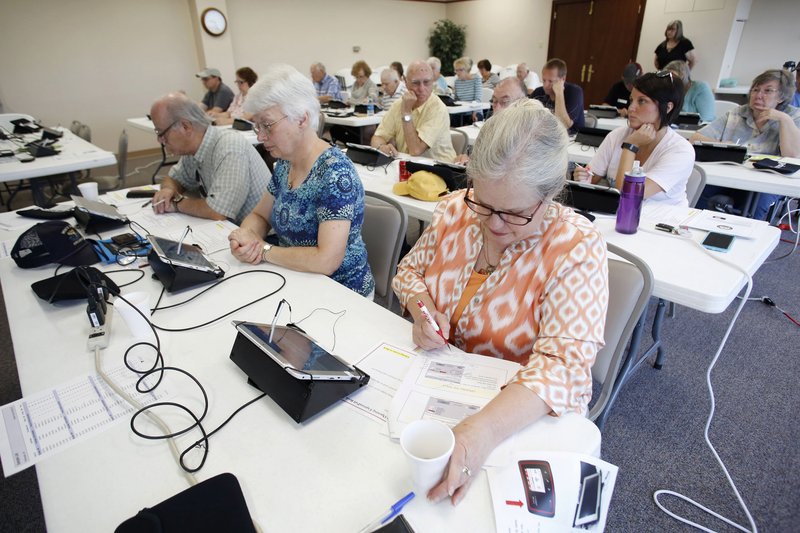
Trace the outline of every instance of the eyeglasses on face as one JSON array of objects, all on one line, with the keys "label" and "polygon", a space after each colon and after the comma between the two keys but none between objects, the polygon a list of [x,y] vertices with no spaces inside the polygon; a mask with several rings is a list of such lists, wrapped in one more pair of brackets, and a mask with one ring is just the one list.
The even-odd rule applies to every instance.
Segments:
[{"label": "eyeglasses on face", "polygon": [[492,97],[490,100],[490,104],[493,106],[503,107],[504,108],[509,106],[512,102],[511,98],[509,97],[502,98],[498,99],[496,99]]},{"label": "eyeglasses on face", "polygon": [[754,87],[750,89],[750,94],[756,95],[759,94],[763,94],[767,96],[771,96],[776,94],[779,92],[777,89],[770,87],[765,88],[759,87]]},{"label": "eyeglasses on face", "polygon": [[270,135],[272,127],[273,127],[278,123],[287,117],[285,114],[284,116],[270,123],[256,123],[253,125],[253,129],[256,135],[264,134],[265,135]]},{"label": "eyeglasses on face", "polygon": [[[172,123],[162,130],[157,129],[159,128],[153,128],[158,140],[159,139],[164,138],[171,128],[181,120],[179,119],[172,122]],[[147,117],[150,121],[154,123],[152,118],[148,113]]]},{"label": "eyeglasses on face", "polygon": [[424,79],[422,80],[410,80],[409,82],[411,85],[419,87],[419,86],[423,86],[427,87],[431,85],[432,83],[432,79]]},{"label": "eyeglasses on face", "polygon": [[247,83],[246,81],[242,80],[235,80],[235,82],[237,85],[241,85]]},{"label": "eyeglasses on face", "polygon": [[472,186],[468,183],[464,200],[468,208],[480,216],[489,217],[496,215],[504,222],[511,225],[522,226],[529,224],[533,219],[538,211],[545,202],[540,202],[539,204],[530,215],[524,215],[495,209],[480,203],[468,197]]}]

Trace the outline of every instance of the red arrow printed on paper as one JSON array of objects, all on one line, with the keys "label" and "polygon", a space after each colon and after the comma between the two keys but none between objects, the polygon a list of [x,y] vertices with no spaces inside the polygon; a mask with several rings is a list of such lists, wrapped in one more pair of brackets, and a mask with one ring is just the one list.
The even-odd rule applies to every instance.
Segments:
[{"label": "red arrow printed on paper", "polygon": [[515,506],[522,507],[524,503],[518,500],[516,501],[506,500],[506,504],[511,506]]}]

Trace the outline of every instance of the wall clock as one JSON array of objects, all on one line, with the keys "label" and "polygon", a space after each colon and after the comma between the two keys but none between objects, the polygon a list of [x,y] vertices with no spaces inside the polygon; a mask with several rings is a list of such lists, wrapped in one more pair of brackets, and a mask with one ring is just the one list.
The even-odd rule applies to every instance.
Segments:
[{"label": "wall clock", "polygon": [[201,16],[201,21],[203,29],[209,34],[213,36],[220,36],[227,30],[227,21],[225,15],[219,10],[215,8],[209,8],[204,10]]}]

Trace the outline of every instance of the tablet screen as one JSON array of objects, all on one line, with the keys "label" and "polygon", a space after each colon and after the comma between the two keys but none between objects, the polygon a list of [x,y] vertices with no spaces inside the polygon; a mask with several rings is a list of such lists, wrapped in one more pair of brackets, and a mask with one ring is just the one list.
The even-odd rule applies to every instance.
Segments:
[{"label": "tablet screen", "polygon": [[206,259],[202,251],[199,247],[185,243],[181,245],[179,254],[178,252],[178,242],[168,239],[152,236],[148,236],[148,238],[160,257],[171,264],[178,265],[201,270],[215,270],[216,266]]},{"label": "tablet screen", "polygon": [[285,364],[294,369],[310,373],[341,373],[354,371],[351,367],[327,351],[297,329],[277,325],[270,343],[270,324],[241,323],[238,327],[249,333],[252,341],[257,339],[264,349],[282,360]]}]

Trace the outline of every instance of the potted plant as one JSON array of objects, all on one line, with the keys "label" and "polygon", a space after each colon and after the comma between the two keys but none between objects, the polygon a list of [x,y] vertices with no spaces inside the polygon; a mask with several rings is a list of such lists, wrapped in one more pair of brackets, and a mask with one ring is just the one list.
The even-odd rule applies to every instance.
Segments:
[{"label": "potted plant", "polygon": [[441,71],[442,75],[449,76],[454,75],[453,61],[463,56],[466,44],[466,26],[458,25],[448,19],[444,19],[435,22],[434,26],[429,36],[428,40],[430,55],[438,57],[441,61],[442,65]]}]

